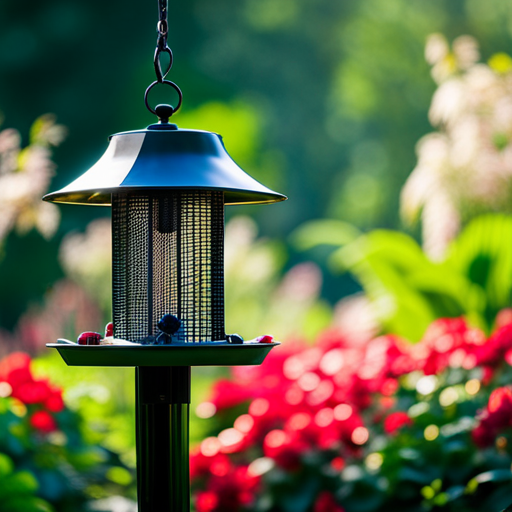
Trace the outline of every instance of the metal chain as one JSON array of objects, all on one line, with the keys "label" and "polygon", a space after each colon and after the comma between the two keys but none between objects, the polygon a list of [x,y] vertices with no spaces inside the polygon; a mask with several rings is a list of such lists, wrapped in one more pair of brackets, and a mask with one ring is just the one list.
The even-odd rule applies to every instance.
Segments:
[{"label": "metal chain", "polygon": [[[173,54],[167,43],[168,27],[167,15],[168,13],[168,0],[158,0],[159,14],[159,20],[157,24],[157,29],[158,37],[154,57],[154,66],[156,77],[156,81],[151,84],[146,90],[145,95],[145,104],[149,111],[161,117],[160,114],[150,107],[148,100],[148,95],[151,89],[157,84],[165,84],[170,86],[177,92],[179,99],[176,107],[168,105],[165,110],[166,114],[162,117],[167,118],[173,114],[180,108],[182,101],[182,93],[180,89],[175,83],[165,79],[172,67],[173,63]],[[165,71],[162,71],[162,67],[160,59],[165,52],[169,57],[169,62]]]},{"label": "metal chain", "polygon": [[157,46],[162,52],[167,46],[168,23],[167,20],[167,11],[168,9],[167,0],[159,0],[159,20],[157,24],[157,29],[158,35]]},{"label": "metal chain", "polygon": [[[173,60],[172,52],[167,43],[168,26],[167,15],[167,0],[158,0],[159,6],[159,20],[157,24],[158,39],[154,57],[154,66],[157,79],[157,82],[162,83],[172,66]],[[167,53],[169,56],[169,63],[165,72],[162,72],[160,57],[162,53]]]}]

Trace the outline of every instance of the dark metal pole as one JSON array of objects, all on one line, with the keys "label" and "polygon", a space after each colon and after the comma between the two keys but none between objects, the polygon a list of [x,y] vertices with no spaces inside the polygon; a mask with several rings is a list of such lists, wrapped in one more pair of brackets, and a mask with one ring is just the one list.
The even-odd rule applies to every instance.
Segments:
[{"label": "dark metal pole", "polygon": [[138,508],[139,512],[190,512],[189,447],[190,367],[136,367],[136,427]]}]

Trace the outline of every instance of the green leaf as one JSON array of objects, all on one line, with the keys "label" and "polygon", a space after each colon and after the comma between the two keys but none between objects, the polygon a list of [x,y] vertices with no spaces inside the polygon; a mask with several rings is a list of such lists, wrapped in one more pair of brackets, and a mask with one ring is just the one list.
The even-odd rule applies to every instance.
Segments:
[{"label": "green leaf", "polygon": [[512,471],[509,469],[497,469],[478,474],[474,479],[480,484],[488,482],[502,482],[512,480]]},{"label": "green leaf", "polygon": [[32,494],[38,490],[38,483],[33,474],[27,471],[22,471],[11,475],[10,475],[0,481],[0,501],[4,500],[4,499],[13,497],[17,495]]},{"label": "green leaf", "polygon": [[2,512],[54,512],[54,508],[46,501],[33,496],[18,496],[16,497],[7,499],[1,503],[1,508]]},{"label": "green leaf", "polygon": [[129,471],[122,467],[111,467],[106,473],[106,477],[113,482],[125,486],[130,484],[132,480],[132,476]]},{"label": "green leaf", "polygon": [[480,286],[485,293],[487,304],[487,318],[490,323],[500,308],[510,305],[512,291],[512,244],[506,242],[512,239],[512,218],[506,215],[488,214],[477,218],[470,223],[450,246],[446,263],[456,271],[465,276],[476,285]]},{"label": "green leaf", "polygon": [[[450,246],[446,260],[440,263],[430,261],[414,239],[403,233],[385,230],[376,230],[345,243],[331,254],[330,261],[332,268],[338,271],[349,271],[359,281],[372,304],[376,316],[387,331],[395,333],[413,341],[419,340],[431,322],[439,317],[456,317],[465,315],[476,325],[488,329],[500,309],[509,305],[512,294],[512,245],[503,241],[512,239],[512,218],[504,215],[484,215],[470,223],[455,242]],[[322,225],[317,221],[301,234],[305,238],[315,236],[315,228]],[[324,233],[319,229],[318,240],[327,240],[329,229]]]},{"label": "green leaf", "polygon": [[331,263],[338,268],[350,271],[358,279],[371,302],[377,317],[388,330],[414,341],[420,339],[428,325],[436,318],[434,310],[427,297],[409,283],[410,276],[434,266],[425,256],[416,242],[407,235],[390,231],[378,230],[360,238],[335,252],[331,258]]},{"label": "green leaf", "polygon": [[3,478],[11,473],[12,473],[14,465],[13,464],[12,460],[6,455],[2,453],[0,453],[0,478]]}]

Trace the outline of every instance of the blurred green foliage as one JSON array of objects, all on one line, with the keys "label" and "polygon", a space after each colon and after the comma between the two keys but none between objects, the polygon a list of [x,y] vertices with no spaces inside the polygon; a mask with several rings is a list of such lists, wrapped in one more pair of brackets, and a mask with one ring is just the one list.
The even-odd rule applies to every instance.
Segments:
[{"label": "blurred green foliage", "polygon": [[35,492],[39,489],[39,483],[29,471],[15,471],[13,461],[6,454],[0,454],[0,499],[2,503],[2,510],[5,512],[53,512],[53,508],[45,501],[35,496]]},{"label": "blurred green foliage", "polygon": [[348,271],[359,281],[374,308],[375,314],[386,332],[396,333],[412,341],[418,341],[423,336],[427,326],[437,318],[465,316],[474,324],[490,333],[498,311],[509,306],[512,296],[512,245],[503,242],[512,239],[512,217],[489,213],[470,222],[449,246],[444,261],[436,262],[429,259],[415,240],[405,233],[387,230],[376,230],[361,235],[351,225],[330,220],[313,221],[306,223],[294,233],[293,240],[300,249],[308,249],[319,244],[327,244],[340,247],[334,250],[329,258],[330,267],[335,271]]}]

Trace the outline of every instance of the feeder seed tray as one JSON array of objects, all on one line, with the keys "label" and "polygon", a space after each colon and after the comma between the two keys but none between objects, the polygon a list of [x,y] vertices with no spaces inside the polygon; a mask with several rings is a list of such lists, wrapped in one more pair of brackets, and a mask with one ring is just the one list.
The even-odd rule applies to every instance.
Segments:
[{"label": "feeder seed tray", "polygon": [[68,366],[93,366],[124,367],[147,366],[235,366],[258,365],[262,363],[267,355],[273,347],[280,344],[278,341],[273,343],[229,345],[189,344],[177,345],[129,346],[118,345],[102,346],[67,345],[52,343],[45,345],[50,348],[56,348]]}]

